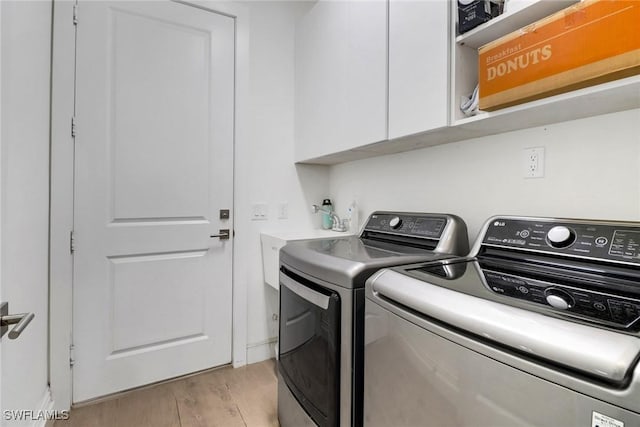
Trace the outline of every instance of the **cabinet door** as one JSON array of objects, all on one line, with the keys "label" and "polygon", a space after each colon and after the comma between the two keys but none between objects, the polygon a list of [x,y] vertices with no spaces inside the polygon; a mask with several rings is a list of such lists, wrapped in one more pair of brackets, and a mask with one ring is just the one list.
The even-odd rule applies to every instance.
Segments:
[{"label": "cabinet door", "polygon": [[299,20],[296,30],[296,160],[301,161],[354,148],[387,139],[387,2],[383,0],[333,1],[320,0]]},{"label": "cabinet door", "polygon": [[448,126],[448,115],[449,71],[448,67],[449,51],[449,3],[445,0],[420,1],[400,0],[390,0],[389,9],[389,139]]}]

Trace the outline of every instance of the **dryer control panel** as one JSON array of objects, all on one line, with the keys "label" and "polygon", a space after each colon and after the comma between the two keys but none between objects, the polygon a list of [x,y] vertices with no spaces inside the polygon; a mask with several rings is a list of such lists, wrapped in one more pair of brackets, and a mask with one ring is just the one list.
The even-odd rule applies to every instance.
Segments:
[{"label": "dryer control panel", "polygon": [[460,256],[467,255],[469,250],[466,225],[460,217],[451,214],[431,213],[416,213],[377,211],[370,215],[360,236],[368,241],[380,241],[442,253]]},{"label": "dryer control panel", "polygon": [[547,282],[528,277],[524,277],[491,270],[483,269],[483,275],[490,290],[494,293],[522,300],[560,310],[569,315],[620,328],[631,328],[637,323],[640,316],[640,299],[629,298],[611,293]]},{"label": "dryer control panel", "polygon": [[477,259],[487,288],[494,294],[527,302],[565,316],[574,317],[621,329],[640,329],[640,223],[521,217],[495,217],[486,223],[484,234],[476,244],[474,255]]},{"label": "dryer control panel", "polygon": [[627,262],[640,264],[640,224],[624,223],[586,223],[581,221],[533,219],[496,218],[489,223],[482,242],[485,245],[524,249],[532,251],[581,257],[618,262]]},{"label": "dryer control panel", "polygon": [[365,230],[417,237],[421,237],[437,239],[441,237],[447,223],[447,217],[434,215],[430,216],[414,214],[397,213],[375,213],[370,216],[365,228]]}]

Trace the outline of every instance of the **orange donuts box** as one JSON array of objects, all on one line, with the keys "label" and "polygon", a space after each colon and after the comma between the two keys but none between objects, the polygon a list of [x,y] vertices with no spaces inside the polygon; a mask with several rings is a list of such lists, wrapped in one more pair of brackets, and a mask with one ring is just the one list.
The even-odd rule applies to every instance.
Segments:
[{"label": "orange donuts box", "polygon": [[633,75],[640,73],[640,0],[585,0],[479,48],[479,109],[490,111]]}]

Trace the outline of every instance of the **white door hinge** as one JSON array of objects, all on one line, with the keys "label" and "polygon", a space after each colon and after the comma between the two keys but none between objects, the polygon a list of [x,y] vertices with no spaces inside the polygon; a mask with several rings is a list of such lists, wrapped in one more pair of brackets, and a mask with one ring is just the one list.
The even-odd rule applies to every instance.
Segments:
[{"label": "white door hinge", "polygon": [[72,138],[75,138],[76,136],[76,128],[77,130],[76,123],[76,117],[74,116],[72,116],[71,121],[71,134]]},{"label": "white door hinge", "polygon": [[69,359],[70,367],[73,367],[75,363],[75,347],[72,343],[69,348]]},{"label": "white door hinge", "polygon": [[73,9],[73,25],[77,25],[78,23],[78,13],[77,8],[78,10],[78,4],[74,4]]},{"label": "white door hinge", "polygon": [[72,255],[75,251],[75,240],[74,231],[71,231],[70,234],[70,253],[72,253]]}]

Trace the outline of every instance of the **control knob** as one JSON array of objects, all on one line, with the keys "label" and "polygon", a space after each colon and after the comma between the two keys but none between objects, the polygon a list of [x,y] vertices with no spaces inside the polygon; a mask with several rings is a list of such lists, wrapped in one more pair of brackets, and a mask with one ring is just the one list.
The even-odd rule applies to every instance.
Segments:
[{"label": "control knob", "polygon": [[547,240],[550,245],[555,248],[562,248],[570,246],[574,242],[576,238],[575,234],[572,230],[567,227],[563,226],[555,226],[551,228],[547,234]]},{"label": "control knob", "polygon": [[402,219],[396,215],[389,220],[389,224],[392,229],[398,229],[402,224]]},{"label": "control knob", "polygon": [[563,290],[555,288],[549,288],[545,290],[545,295],[547,303],[553,307],[558,309],[565,310],[573,307],[574,301],[571,295],[567,292]]}]

